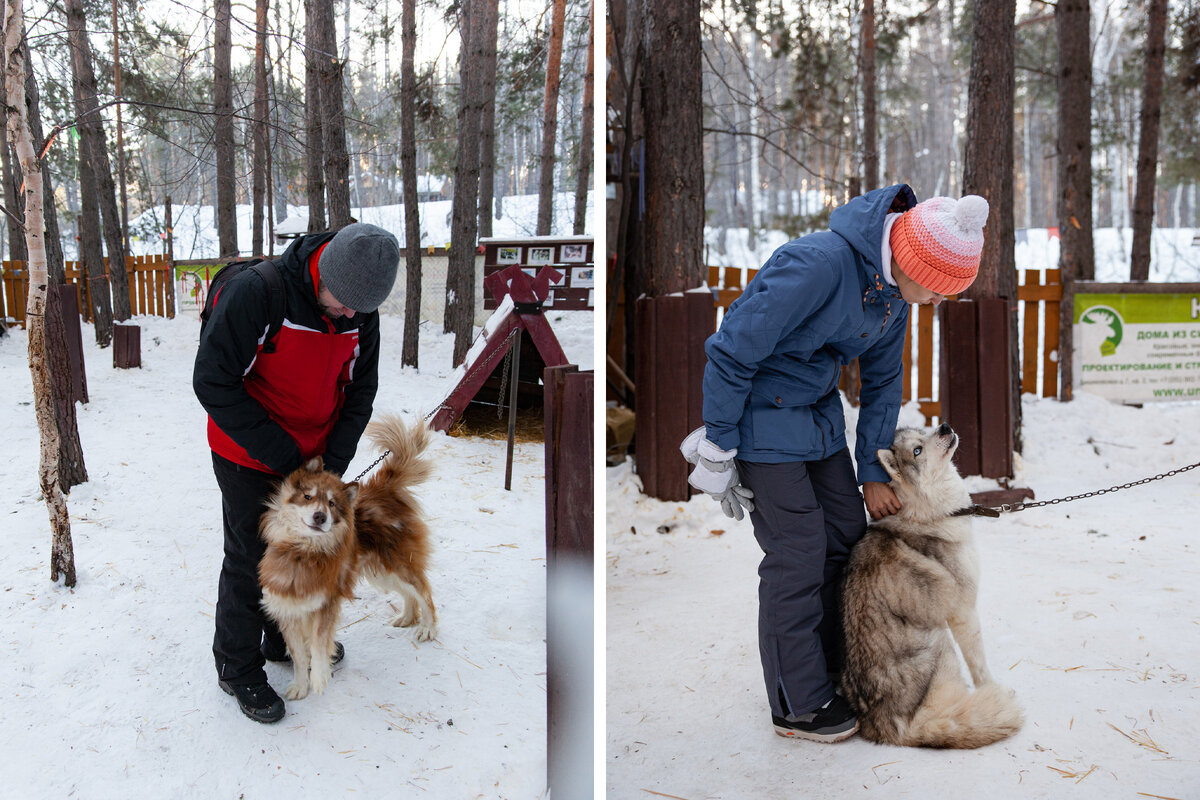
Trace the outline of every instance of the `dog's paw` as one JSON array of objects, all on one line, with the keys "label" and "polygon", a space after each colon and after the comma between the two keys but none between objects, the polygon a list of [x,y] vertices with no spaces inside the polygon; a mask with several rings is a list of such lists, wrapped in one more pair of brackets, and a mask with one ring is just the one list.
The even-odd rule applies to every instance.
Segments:
[{"label": "dog's paw", "polygon": [[414,631],[414,635],[417,641],[431,641],[435,639],[437,634],[437,629],[436,624],[421,624],[416,626]]},{"label": "dog's paw", "polygon": [[418,620],[418,616],[415,611],[406,608],[405,611],[392,618],[389,624],[393,627],[411,627],[416,624]]},{"label": "dog's paw", "polygon": [[296,700],[305,698],[308,694],[309,690],[307,686],[303,686],[297,682],[293,682],[286,687],[284,695],[287,700]]},{"label": "dog's paw", "polygon": [[329,666],[319,669],[315,665],[312,669],[310,678],[312,691],[316,694],[322,694],[328,684],[331,677],[331,669]]}]

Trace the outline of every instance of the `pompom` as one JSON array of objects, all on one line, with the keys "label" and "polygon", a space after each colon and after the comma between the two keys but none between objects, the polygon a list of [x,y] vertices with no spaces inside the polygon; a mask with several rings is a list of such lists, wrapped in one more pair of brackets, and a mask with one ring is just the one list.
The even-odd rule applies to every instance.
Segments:
[{"label": "pompom", "polygon": [[954,214],[955,222],[961,231],[973,233],[982,230],[986,222],[989,211],[989,205],[983,197],[976,195],[965,195],[957,203]]}]

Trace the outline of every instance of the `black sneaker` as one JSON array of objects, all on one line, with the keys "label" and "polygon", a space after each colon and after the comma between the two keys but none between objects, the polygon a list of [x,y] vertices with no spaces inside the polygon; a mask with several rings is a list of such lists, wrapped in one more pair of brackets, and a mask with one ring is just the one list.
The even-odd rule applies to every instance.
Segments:
[{"label": "black sneaker", "polygon": [[258,722],[271,723],[279,721],[285,715],[285,706],[283,701],[267,682],[248,684],[231,684],[226,681],[218,681],[220,688],[237,699],[241,711],[248,717]]},{"label": "black sneaker", "polygon": [[[264,642],[262,649],[262,653],[267,660],[277,663],[291,663],[292,660],[286,649],[281,653],[272,651]],[[341,662],[344,658],[345,652],[344,647],[341,642],[335,642],[335,651],[331,660],[331,665],[335,665]]]},{"label": "black sneaker", "polygon": [[782,736],[799,738],[828,743],[839,742],[852,736],[859,728],[855,713],[843,696],[835,694],[833,699],[814,712],[785,718],[771,715],[776,733]]}]

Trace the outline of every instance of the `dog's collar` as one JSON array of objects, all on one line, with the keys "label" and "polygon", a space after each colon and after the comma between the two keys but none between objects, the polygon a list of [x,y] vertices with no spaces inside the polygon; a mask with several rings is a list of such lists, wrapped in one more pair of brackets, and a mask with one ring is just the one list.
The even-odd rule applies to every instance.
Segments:
[{"label": "dog's collar", "polygon": [[953,517],[970,516],[976,516],[999,517],[1001,513],[999,509],[983,506],[978,504],[974,504],[960,509],[948,515]]}]

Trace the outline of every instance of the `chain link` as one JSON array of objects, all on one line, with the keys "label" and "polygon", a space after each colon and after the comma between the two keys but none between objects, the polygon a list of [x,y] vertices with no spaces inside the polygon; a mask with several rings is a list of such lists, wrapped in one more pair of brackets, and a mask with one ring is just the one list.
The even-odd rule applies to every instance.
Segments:
[{"label": "chain link", "polygon": [[[384,460],[392,452],[386,449],[381,455],[357,476],[353,482],[358,482]],[[486,363],[479,363],[472,371],[468,373],[460,380],[460,384],[469,380],[479,373],[486,365]],[[448,407],[445,403],[441,403],[425,415],[423,419],[427,422],[431,418],[439,411]],[[514,328],[501,344],[506,345],[520,332],[521,328]],[[512,347],[506,347],[506,361]]]},{"label": "chain link", "polygon": [[1200,462],[1128,483],[1077,495],[1037,502],[1023,503],[1015,505],[1003,504],[993,509],[1001,513],[1015,512],[1038,507],[1055,505],[1080,499],[1090,498],[1131,488],[1177,475],[1200,467]]}]

